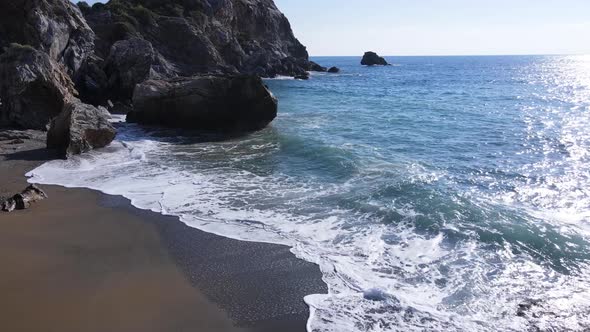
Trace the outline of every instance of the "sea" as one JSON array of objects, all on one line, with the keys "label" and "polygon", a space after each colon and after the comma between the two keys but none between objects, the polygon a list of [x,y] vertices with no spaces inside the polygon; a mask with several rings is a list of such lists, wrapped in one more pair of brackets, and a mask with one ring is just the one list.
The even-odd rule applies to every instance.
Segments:
[{"label": "sea", "polygon": [[280,78],[264,81],[279,100],[279,116],[266,130],[222,141],[208,135],[140,127],[117,118],[119,135],[109,147],[64,161],[51,161],[30,172],[30,182],[89,188],[129,198],[134,206],[178,217],[189,226],[236,239],[290,245],[295,256],[319,265],[330,293],[309,295],[304,299],[310,308],[308,331],[327,332],[366,331],[590,331],[590,56],[387,57],[392,66],[361,67],[359,57],[318,57],[312,59],[325,66],[339,66],[339,74],[313,73],[308,81]]}]

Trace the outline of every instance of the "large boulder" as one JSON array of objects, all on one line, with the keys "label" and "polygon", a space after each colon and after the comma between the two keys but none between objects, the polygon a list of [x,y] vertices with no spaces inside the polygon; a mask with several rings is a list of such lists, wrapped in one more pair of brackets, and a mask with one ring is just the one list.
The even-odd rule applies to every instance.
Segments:
[{"label": "large boulder", "polygon": [[166,80],[150,80],[136,86],[133,98],[134,110],[127,115],[127,122],[136,122],[142,124],[226,132],[241,132],[261,129],[268,125],[277,115],[277,100],[257,76],[213,76],[209,75],[189,78],[181,78]]},{"label": "large boulder", "polygon": [[334,67],[330,67],[328,70],[328,73],[339,73],[340,71],[341,70],[337,67],[333,66]]},{"label": "large boulder", "polygon": [[382,57],[380,57],[377,53],[373,52],[366,52],[363,57],[361,61],[362,66],[363,65],[369,66],[380,65],[384,65],[382,66],[388,65],[387,61]]},{"label": "large boulder", "polygon": [[105,71],[109,78],[108,84],[109,90],[116,100],[119,96],[124,99],[131,99],[135,85],[144,81],[150,78],[156,78],[158,76],[152,68],[156,61],[156,54],[150,42],[140,38],[133,38],[116,42],[111,48],[110,54],[106,61]]},{"label": "large boulder", "polygon": [[68,74],[74,74],[80,67],[86,58],[93,53],[95,35],[84,19],[79,9],[68,0],[2,0],[0,4],[0,52],[11,43],[18,43],[24,45],[29,45],[48,54],[52,60],[58,61],[64,65]]},{"label": "large boulder", "polygon": [[66,157],[87,152],[93,149],[104,147],[113,141],[116,135],[116,130],[109,121],[110,115],[106,109],[102,107],[95,107],[91,105],[85,104],[75,99],[66,104],[63,111],[51,121],[51,125],[47,135],[47,147],[58,150]]},{"label": "large boulder", "polygon": [[60,113],[66,101],[70,100],[76,92],[73,83],[65,71],[64,67],[50,58],[47,53],[36,50],[29,46],[24,46],[12,44],[0,58],[0,126],[8,126],[26,129],[33,129],[46,130],[46,126],[52,118]]}]

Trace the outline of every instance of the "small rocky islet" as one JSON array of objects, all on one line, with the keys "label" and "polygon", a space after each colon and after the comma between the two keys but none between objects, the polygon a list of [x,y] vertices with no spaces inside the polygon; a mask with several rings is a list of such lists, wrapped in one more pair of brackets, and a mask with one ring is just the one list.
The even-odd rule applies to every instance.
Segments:
[{"label": "small rocky islet", "polygon": [[365,53],[361,61],[361,64],[367,66],[376,66],[374,65],[381,66],[386,66],[390,64],[383,58],[376,53],[371,51]]}]

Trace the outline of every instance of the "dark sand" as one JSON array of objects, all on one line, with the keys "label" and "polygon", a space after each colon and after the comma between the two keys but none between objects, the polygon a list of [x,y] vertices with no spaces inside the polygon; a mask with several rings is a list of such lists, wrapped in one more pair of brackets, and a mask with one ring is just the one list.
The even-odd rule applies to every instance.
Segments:
[{"label": "dark sand", "polygon": [[[236,241],[202,232],[188,227],[176,219],[133,208],[125,198],[109,196],[86,189],[68,189],[56,186],[41,186],[50,197],[24,211],[0,214],[0,331],[111,331],[274,331],[304,331],[309,311],[302,298],[307,294],[328,292],[318,267],[298,259],[284,246]],[[0,196],[20,191],[28,185],[23,174],[53,156],[43,146],[42,138],[15,145],[0,144]]]}]

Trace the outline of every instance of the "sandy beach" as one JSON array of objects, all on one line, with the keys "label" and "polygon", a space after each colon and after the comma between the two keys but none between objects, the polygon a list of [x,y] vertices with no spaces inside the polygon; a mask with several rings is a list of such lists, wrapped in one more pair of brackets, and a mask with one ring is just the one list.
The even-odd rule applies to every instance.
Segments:
[{"label": "sandy beach", "polygon": [[[0,214],[0,295],[0,330],[8,331],[305,331],[309,311],[303,300],[304,295],[327,292],[318,267],[298,259],[284,246],[236,241],[192,229],[174,218],[136,209],[125,198],[109,196],[86,189],[68,189],[56,186],[42,186],[50,198],[36,204],[27,210]],[[25,173],[53,156],[50,151],[44,149],[42,138],[15,145],[2,144],[0,152],[0,196],[18,192],[27,186]]]}]

